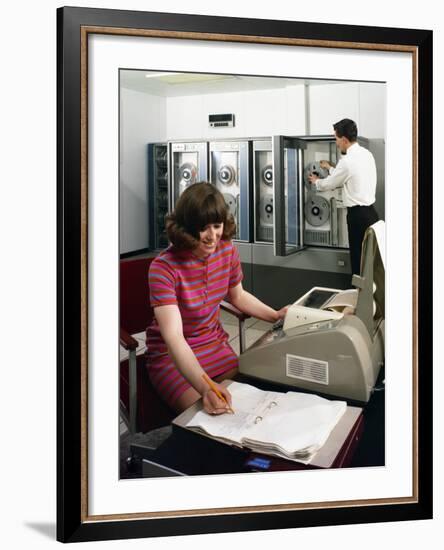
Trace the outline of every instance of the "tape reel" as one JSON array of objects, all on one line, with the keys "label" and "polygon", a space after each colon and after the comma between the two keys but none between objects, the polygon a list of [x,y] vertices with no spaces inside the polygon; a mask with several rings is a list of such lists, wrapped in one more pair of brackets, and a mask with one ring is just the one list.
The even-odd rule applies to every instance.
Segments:
[{"label": "tape reel", "polygon": [[273,195],[266,195],[260,199],[260,206],[259,211],[260,217],[260,221],[262,225],[273,225],[273,213],[274,209],[273,202]]},{"label": "tape reel", "polygon": [[220,183],[227,186],[231,185],[235,182],[236,176],[236,172],[234,168],[232,166],[228,165],[224,165],[219,169],[217,173],[217,177]]},{"label": "tape reel", "polygon": [[194,164],[190,163],[183,163],[179,168],[179,177],[182,184],[188,186],[196,182],[197,176],[197,168]]},{"label": "tape reel", "polygon": [[310,174],[314,174],[321,178],[326,178],[329,174],[328,170],[321,167],[319,162],[311,162],[306,165],[304,171],[304,182],[307,189],[312,189],[312,184],[309,182],[308,177]]},{"label": "tape reel", "polygon": [[330,206],[328,201],[323,197],[317,195],[313,195],[308,198],[304,208],[306,221],[311,225],[315,227],[321,226],[329,220],[330,216]]},{"label": "tape reel", "polygon": [[273,169],[271,165],[267,165],[262,169],[261,174],[262,182],[268,186],[272,186],[273,184]]},{"label": "tape reel", "polygon": [[230,213],[236,220],[237,210],[237,201],[235,196],[231,194],[227,193],[223,193],[223,196],[228,207]]}]

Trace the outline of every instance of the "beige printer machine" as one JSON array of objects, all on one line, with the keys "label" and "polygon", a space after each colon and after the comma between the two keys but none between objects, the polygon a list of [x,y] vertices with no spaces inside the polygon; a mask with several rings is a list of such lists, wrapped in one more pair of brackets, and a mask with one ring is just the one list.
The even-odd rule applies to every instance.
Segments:
[{"label": "beige printer machine", "polygon": [[385,278],[384,221],[379,221],[368,229],[363,240],[360,276],[354,275],[352,281],[354,289],[344,291],[319,287],[314,287],[290,306],[283,324],[276,325],[239,357],[239,371],[243,374],[316,392],[368,403],[384,359]]}]

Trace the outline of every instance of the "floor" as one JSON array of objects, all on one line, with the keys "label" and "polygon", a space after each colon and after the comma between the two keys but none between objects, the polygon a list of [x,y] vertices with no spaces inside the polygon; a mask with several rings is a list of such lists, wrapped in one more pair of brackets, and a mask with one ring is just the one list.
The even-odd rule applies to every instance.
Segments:
[{"label": "floor", "polygon": [[[245,320],[246,338],[246,347],[249,347],[266,332],[271,329],[272,325],[273,324],[253,318]],[[234,351],[239,355],[239,332],[237,319],[232,315],[222,310],[221,315],[221,321],[225,330],[229,335],[229,342]]]},{"label": "floor", "polygon": [[[132,436],[129,432],[127,419],[121,416],[120,421],[120,477],[124,478],[139,477],[138,472],[132,471],[128,461],[130,453],[130,444],[139,443],[149,448],[154,450],[170,436],[171,432],[171,427],[169,426],[157,429],[147,433],[137,433]],[[245,330],[246,348],[250,346],[267,331],[272,327],[272,323],[261,321],[254,318],[250,318],[245,321]],[[221,320],[224,330],[229,334],[229,342],[234,351],[239,355],[239,331],[237,318],[224,311],[221,311]],[[136,353],[143,353],[145,349],[145,333],[141,333],[133,336],[140,342]],[[127,356],[127,352],[122,348],[120,348],[120,358],[123,359]]]}]

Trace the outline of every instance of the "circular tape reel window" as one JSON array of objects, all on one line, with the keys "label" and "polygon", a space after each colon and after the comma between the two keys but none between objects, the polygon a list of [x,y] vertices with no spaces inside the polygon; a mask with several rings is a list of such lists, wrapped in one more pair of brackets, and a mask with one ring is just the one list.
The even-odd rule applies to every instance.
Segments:
[{"label": "circular tape reel window", "polygon": [[273,184],[273,170],[271,165],[267,165],[262,169],[261,173],[262,181],[268,186],[272,186]]},{"label": "circular tape reel window", "polygon": [[197,176],[197,168],[194,164],[190,163],[185,163],[180,166],[179,171],[179,175],[182,182],[187,186],[192,184],[196,182]]},{"label": "circular tape reel window", "polygon": [[273,195],[268,195],[261,198],[260,203],[260,219],[261,223],[268,226],[273,224]]},{"label": "circular tape reel window", "polygon": [[306,203],[304,208],[306,220],[309,224],[315,227],[319,227],[326,223],[330,217],[330,206],[328,201],[323,197],[318,196],[314,195],[309,198]]},{"label": "circular tape reel window", "polygon": [[232,166],[228,165],[223,165],[219,170],[217,174],[218,179],[220,183],[227,186],[232,185],[235,181],[236,177],[236,173],[234,168]]}]

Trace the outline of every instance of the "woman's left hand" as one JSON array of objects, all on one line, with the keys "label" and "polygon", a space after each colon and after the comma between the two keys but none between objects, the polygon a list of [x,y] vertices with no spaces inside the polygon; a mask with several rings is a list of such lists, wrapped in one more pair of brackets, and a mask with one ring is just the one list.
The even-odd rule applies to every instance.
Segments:
[{"label": "woman's left hand", "polygon": [[279,321],[280,319],[284,319],[288,310],[288,309],[290,306],[288,305],[284,307],[277,311],[276,312],[276,317],[277,315],[276,321]]}]

